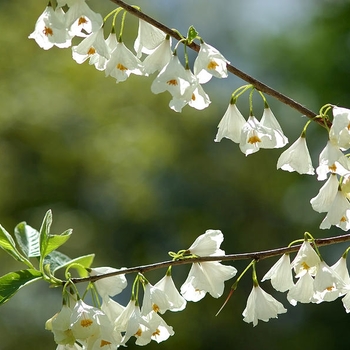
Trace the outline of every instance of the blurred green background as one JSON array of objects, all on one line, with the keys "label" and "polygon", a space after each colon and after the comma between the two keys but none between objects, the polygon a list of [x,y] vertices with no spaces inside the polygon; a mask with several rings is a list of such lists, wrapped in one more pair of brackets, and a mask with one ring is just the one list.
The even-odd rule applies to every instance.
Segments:
[{"label": "blurred green background", "polygon": [[[68,228],[74,228],[73,236],[61,251],[72,257],[96,252],[95,266],[134,266],[168,259],[167,252],[187,248],[195,238],[209,228],[221,229],[226,237],[223,246],[227,253],[238,253],[279,247],[303,236],[305,229],[318,238],[344,233],[337,229],[322,231],[317,228],[324,216],[312,211],[309,201],[322,185],[314,178],[276,170],[276,162],[281,150],[263,150],[246,158],[230,140],[214,143],[217,125],[226,110],[232,91],[245,83],[231,75],[226,81],[213,80],[204,86],[213,103],[201,112],[186,106],[180,115],[168,109],[170,94],[154,95],[149,91],[153,78],[131,76],[126,82],[118,84],[86,63],[79,65],[72,60],[70,49],[41,50],[28,36],[46,5],[46,1],[30,0],[25,2],[0,0],[0,222],[10,233],[18,222],[24,221],[38,229],[46,210],[53,209],[53,233],[59,233]],[[317,112],[326,102],[349,107],[350,93],[350,5],[348,1],[285,0],[281,1],[236,1],[204,2],[200,0],[166,2],[134,1],[145,12],[185,34],[189,25],[194,25],[206,42],[216,47],[236,66]],[[261,322],[254,328],[242,321],[242,312],[252,285],[249,273],[218,318],[214,316],[225,298],[217,300],[208,296],[199,304],[189,304],[183,313],[165,314],[165,321],[174,327],[175,336],[163,343],[147,345],[149,349],[209,349],[238,347],[242,349],[340,349],[347,341],[347,331],[350,320],[340,301],[318,305],[289,305],[284,295],[274,292],[268,281],[261,286],[288,307],[287,313],[267,323]],[[60,290],[49,290],[45,283],[38,283],[25,288],[0,309],[0,350],[26,349],[44,350],[55,349],[52,334],[44,329],[45,321],[61,308]],[[298,137],[306,121],[301,115],[269,97],[269,103],[291,143]],[[328,139],[325,131],[316,124],[307,128],[308,144],[316,168],[318,155]],[[321,249],[327,263],[333,264],[347,246],[340,245]],[[126,25],[125,43],[131,48],[137,32],[137,20],[129,16]],[[3,252],[0,256],[0,274],[22,268]],[[115,7],[107,0],[90,0],[90,6],[104,15]],[[174,277],[179,288],[186,277],[188,266],[176,268]],[[276,260],[260,262],[257,267],[260,278]],[[244,95],[237,103],[243,114],[248,114],[248,97]],[[163,270],[147,275],[153,284],[162,276]],[[256,117],[262,114],[262,105],[257,97],[255,107]],[[126,292],[119,296],[118,301],[126,304],[130,295]],[[248,262],[234,264],[241,272]],[[129,349],[137,348],[130,340]]]}]

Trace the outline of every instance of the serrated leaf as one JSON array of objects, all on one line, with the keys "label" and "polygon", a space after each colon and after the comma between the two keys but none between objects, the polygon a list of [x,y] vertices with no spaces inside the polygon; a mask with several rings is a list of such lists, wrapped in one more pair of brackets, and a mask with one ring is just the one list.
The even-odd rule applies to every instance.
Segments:
[{"label": "serrated leaf", "polygon": [[40,236],[39,232],[24,222],[17,224],[14,231],[16,239],[20,247],[24,254],[28,257],[36,257],[40,256]]},{"label": "serrated leaf", "polygon": [[80,277],[87,277],[88,273],[85,269],[90,267],[94,259],[95,255],[94,254],[91,254],[83,256],[73,259],[51,270],[54,272],[61,268],[66,268],[70,265],[74,265],[74,267],[77,271],[78,272]]},{"label": "serrated leaf", "polygon": [[198,34],[198,33],[194,27],[192,26],[190,26],[188,30],[187,39],[189,44],[193,42],[193,40],[197,38]]},{"label": "serrated leaf", "polygon": [[27,269],[9,273],[1,277],[0,278],[0,305],[8,301],[18,290],[26,285],[42,278],[42,274],[38,270],[32,269]]},{"label": "serrated leaf", "polygon": [[4,229],[2,225],[0,225],[0,247],[18,261],[22,262],[26,260],[17,250],[15,242],[10,234]]}]

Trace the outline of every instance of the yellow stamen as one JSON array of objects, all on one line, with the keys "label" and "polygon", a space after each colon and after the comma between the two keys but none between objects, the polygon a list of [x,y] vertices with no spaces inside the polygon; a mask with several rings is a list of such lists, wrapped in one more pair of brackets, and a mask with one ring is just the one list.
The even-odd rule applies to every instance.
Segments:
[{"label": "yellow stamen", "polygon": [[93,320],[92,320],[88,318],[89,319],[82,319],[80,322],[81,326],[84,327],[88,327],[92,325],[93,324]]},{"label": "yellow stamen", "polygon": [[177,86],[178,84],[177,80],[176,79],[172,79],[168,81],[167,82],[168,85]]},{"label": "yellow stamen", "polygon": [[305,263],[307,262],[303,262],[301,265],[303,269],[307,270],[311,267],[307,264]]},{"label": "yellow stamen", "polygon": [[142,335],[142,331],[140,327],[137,332],[136,332],[134,336],[136,336],[140,337]]},{"label": "yellow stamen", "polygon": [[96,50],[92,47],[90,47],[87,53],[88,55],[92,55],[96,53]]},{"label": "yellow stamen", "polygon": [[152,308],[154,312],[159,312],[160,309],[158,305],[157,304],[153,304]]},{"label": "yellow stamen", "polygon": [[258,136],[254,135],[252,136],[248,139],[248,143],[252,144],[256,143],[261,142],[261,140]]},{"label": "yellow stamen", "polygon": [[123,65],[120,63],[118,63],[116,67],[118,69],[122,71],[124,71],[128,69],[128,68]]},{"label": "yellow stamen", "polygon": [[218,67],[219,65],[214,61],[210,61],[207,66],[208,69],[211,70],[215,70],[217,66]]},{"label": "yellow stamen", "polygon": [[327,291],[331,291],[335,288],[332,286],[330,286],[326,288]]},{"label": "yellow stamen", "polygon": [[335,164],[333,164],[329,166],[329,168],[332,172],[336,172],[337,168]]},{"label": "yellow stamen", "polygon": [[340,222],[347,222],[347,218],[345,216],[342,216],[341,220],[340,218]]},{"label": "yellow stamen", "polygon": [[78,26],[79,26],[88,22],[86,18],[84,17],[80,17],[78,20]]},{"label": "yellow stamen", "polygon": [[44,31],[43,29],[43,34],[47,36],[50,36],[48,35],[52,36],[53,34],[53,30],[50,28],[45,26]]},{"label": "yellow stamen", "polygon": [[194,93],[193,93],[191,98],[194,102],[196,99],[196,97]]},{"label": "yellow stamen", "polygon": [[155,332],[152,333],[152,336],[160,335],[160,330],[157,328]]}]

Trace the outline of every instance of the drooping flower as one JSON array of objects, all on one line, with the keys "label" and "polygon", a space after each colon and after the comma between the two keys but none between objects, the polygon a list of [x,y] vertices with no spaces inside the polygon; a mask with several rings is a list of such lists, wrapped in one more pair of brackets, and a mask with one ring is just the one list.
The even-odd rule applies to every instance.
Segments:
[{"label": "drooping flower", "polygon": [[309,242],[305,240],[299,249],[297,254],[293,260],[291,266],[294,270],[297,278],[298,278],[308,272],[310,275],[315,275],[318,267],[321,261],[320,258]]},{"label": "drooping flower", "polygon": [[166,36],[164,32],[145,21],[139,18],[138,34],[136,39],[134,43],[134,47],[137,57],[140,58],[143,52],[148,55],[152,53],[157,47],[164,40]]},{"label": "drooping flower", "polygon": [[298,302],[303,303],[307,303],[311,302],[314,292],[313,284],[314,280],[312,276],[314,276],[317,272],[317,270],[321,261],[318,255],[307,240],[305,240],[299,249],[297,254],[291,264],[291,266],[294,270],[296,275],[295,277],[299,279],[298,280],[295,285],[290,288],[288,292],[287,297],[288,300],[294,307]]},{"label": "drooping flower", "polygon": [[96,69],[101,71],[105,70],[107,62],[108,62],[111,53],[117,45],[117,41],[115,33],[110,33],[105,42],[109,53],[108,58],[104,57],[104,56],[97,53],[96,54],[91,56],[89,62],[90,65],[94,65]]},{"label": "drooping flower", "polygon": [[278,314],[281,314],[287,312],[283,305],[269,294],[264,291],[259,285],[254,285],[250,294],[248,298],[246,307],[242,314],[244,318],[243,320],[248,323],[252,322],[254,327],[257,325],[259,320],[266,322],[271,318],[278,318]]},{"label": "drooping flower", "polygon": [[277,291],[284,292],[290,289],[294,284],[293,280],[289,254],[283,254],[280,258],[263,277],[262,282],[270,279],[272,285]]},{"label": "drooping flower", "polygon": [[265,127],[257,120],[255,116],[250,116],[246,122],[243,126],[241,131],[240,142],[239,146],[242,152],[247,156],[258,151],[261,148],[271,148],[271,146],[274,142],[274,134],[272,129]]},{"label": "drooping flower", "polygon": [[297,302],[304,303],[310,303],[314,294],[314,290],[313,286],[314,280],[310,273],[306,272],[298,278],[298,280],[294,286],[290,288],[289,292],[288,290],[287,298],[291,305],[296,306]]},{"label": "drooping flower", "polygon": [[329,172],[343,176],[349,173],[350,165],[349,160],[342,152],[337,145],[333,143],[329,140],[327,144],[320,154],[319,159],[319,165],[316,169],[316,172],[318,175],[317,179],[321,181],[326,179]]},{"label": "drooping flower", "polygon": [[318,212],[328,212],[335,198],[338,191],[339,183],[338,179],[336,174],[331,174],[327,181],[325,183],[320,189],[317,195],[313,198],[310,201],[311,204],[313,209]]},{"label": "drooping flower", "polygon": [[196,59],[194,63],[194,73],[198,79],[199,83],[203,84],[207,82],[214,76],[218,78],[225,78],[228,76],[227,69],[227,63],[230,63],[225,58],[218,50],[202,41],[200,45],[200,50]]},{"label": "drooping flower", "polygon": [[172,327],[166,324],[166,323],[161,316],[160,316],[155,312],[151,312],[145,317],[150,327],[151,332],[151,339],[157,342],[158,343],[162,342],[166,340],[171,336],[175,334]]},{"label": "drooping flower", "polygon": [[169,106],[172,109],[177,112],[181,112],[182,108],[187,104],[190,106],[199,110],[206,108],[211,103],[209,96],[205,92],[201,85],[199,83],[197,79],[189,69],[186,69],[187,76],[187,81],[190,82],[190,86],[186,89],[183,95],[179,97],[177,96],[173,96],[173,99],[170,101]]},{"label": "drooping flower", "polygon": [[184,298],[189,301],[200,301],[205,295],[208,292],[212,297],[217,298],[223,294],[224,288],[224,281],[234,277],[238,271],[234,267],[223,265],[218,262],[202,262],[200,263],[193,263],[187,278],[180,290]]},{"label": "drooping flower", "polygon": [[279,148],[283,147],[288,143],[288,139],[284,134],[282,129],[275,116],[269,107],[265,107],[264,110],[260,123],[263,127],[271,129],[273,133],[273,137],[270,142],[271,143],[267,142],[262,146],[260,147],[264,148]]},{"label": "drooping flower", "polygon": [[[109,296],[114,296],[120,293],[127,285],[127,281],[124,274],[120,274],[122,275],[118,275],[106,278],[103,278],[96,281],[94,283],[99,294],[102,298],[108,300]],[[109,267],[98,267],[96,268],[91,268],[90,276],[94,276],[109,273],[121,271],[123,269],[117,269]]]},{"label": "drooping flower", "polygon": [[321,229],[329,229],[333,225],[338,227],[345,231],[350,230],[350,203],[345,193],[339,188],[335,196],[333,201],[330,206],[326,216],[322,222],[320,226]]},{"label": "drooping flower", "polygon": [[143,62],[145,74],[151,74],[157,71],[161,71],[170,61],[172,57],[171,42],[172,42],[171,38],[167,36],[151,54],[145,58]]},{"label": "drooping flower", "polygon": [[39,46],[44,49],[47,50],[53,47],[54,45],[60,48],[68,48],[71,44],[71,37],[68,33],[65,22],[64,13],[62,9],[58,7],[55,11],[50,5],[45,8],[44,12],[40,15],[36,23],[34,32],[29,35],[28,39],[34,39]]},{"label": "drooping flower", "polygon": [[330,267],[322,260],[315,276],[313,285],[314,289],[313,302],[318,303],[325,301],[333,301],[346,293],[346,285],[345,283],[335,270]]},{"label": "drooping flower", "polygon": [[329,136],[332,143],[336,144],[339,147],[344,150],[348,149],[350,146],[350,131],[349,127],[350,123],[350,110],[345,108],[334,106],[333,109],[333,116],[334,116],[330,130]]},{"label": "drooping flower", "polygon": [[314,170],[309,152],[307,146],[306,141],[306,137],[300,136],[290,147],[281,154],[277,162],[277,169],[280,169],[291,172],[295,171],[301,174],[307,174],[312,175],[314,174]]},{"label": "drooping flower", "polygon": [[72,56],[75,61],[80,64],[84,62],[89,58],[93,60],[97,57],[102,56],[108,60],[110,56],[110,53],[105,41],[102,27],[95,32],[94,32],[85,38],[76,46],[72,46]]},{"label": "drooping flower", "polygon": [[86,4],[85,0],[76,0],[72,1],[67,12],[66,11],[65,18],[66,26],[69,30],[69,34],[73,37],[74,36],[84,37],[92,33],[98,31],[102,27],[103,21],[101,14],[95,12]]},{"label": "drooping flower", "polygon": [[144,295],[141,312],[142,315],[145,316],[153,311],[158,312],[162,314],[166,312],[170,308],[170,304],[168,300],[167,295],[160,289],[155,286],[152,286],[149,282],[144,284]]},{"label": "drooping flower", "polygon": [[216,136],[214,140],[216,142],[220,142],[222,138],[226,138],[230,139],[234,142],[239,143],[241,139],[241,132],[244,125],[245,125],[246,121],[238,109],[233,99],[231,101],[227,109],[218,126],[218,131]]},{"label": "drooping flower", "polygon": [[74,345],[76,339],[71,329],[71,321],[72,309],[66,305],[63,305],[61,311],[55,315],[50,319],[46,323],[45,328],[53,332],[55,342],[58,344],[66,345],[68,344],[72,346]]},{"label": "drooping flower", "polygon": [[176,55],[173,55],[171,59],[167,65],[162,69],[156,78],[153,82],[151,86],[151,91],[156,94],[161,93],[165,91],[169,91],[173,98],[178,99],[182,99],[185,94],[187,89],[191,86],[192,82],[188,80],[189,78],[188,74]]},{"label": "drooping flower", "polygon": [[123,42],[118,42],[116,46],[112,52],[109,60],[106,65],[105,72],[106,76],[111,76],[115,78],[117,83],[125,81],[130,75],[130,74],[141,75],[143,74],[143,67],[141,61],[125,46]]},{"label": "drooping flower", "polygon": [[71,316],[71,329],[73,334],[76,339],[87,340],[91,336],[99,332],[100,330],[100,324],[97,318],[105,316],[103,312],[99,309],[86,304],[82,300],[78,300],[73,309]]},{"label": "drooping flower", "polygon": [[172,311],[181,311],[185,309],[187,301],[181,296],[176,287],[172,278],[172,276],[167,273],[162,279],[155,284],[155,287],[163,291],[165,294],[169,303],[169,310]]}]

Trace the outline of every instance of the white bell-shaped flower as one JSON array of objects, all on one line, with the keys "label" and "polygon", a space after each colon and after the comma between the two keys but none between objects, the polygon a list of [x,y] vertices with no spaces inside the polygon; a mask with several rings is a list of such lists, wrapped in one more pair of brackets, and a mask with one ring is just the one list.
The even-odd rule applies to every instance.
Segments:
[{"label": "white bell-shaped flower", "polygon": [[238,109],[235,102],[231,101],[224,115],[218,125],[218,131],[216,136],[214,140],[216,142],[220,142],[224,138],[228,138],[234,142],[239,143],[241,139],[241,133],[242,129],[246,122],[246,121]]},{"label": "white bell-shaped flower", "polygon": [[314,280],[310,273],[306,270],[305,269],[305,273],[301,275],[295,285],[288,290],[287,298],[291,305],[296,306],[297,302],[304,303],[310,303],[312,299],[314,294],[314,290],[313,286]]},{"label": "white bell-shaped flower", "polygon": [[47,6],[44,11],[39,17],[35,25],[34,31],[29,35],[28,39],[34,39],[39,46],[44,49],[47,50],[53,47],[54,45],[60,48],[68,48],[71,44],[71,37],[68,33],[65,22],[64,11],[60,8],[56,8],[56,10],[53,10],[52,6]]},{"label": "white bell-shaped flower", "polygon": [[282,129],[275,116],[269,107],[265,107],[264,110],[260,123],[263,127],[271,129],[274,137],[271,139],[270,143],[266,142],[261,148],[279,148],[283,147],[288,143],[288,139],[284,134]]},{"label": "white bell-shaped flower", "polygon": [[194,73],[197,77],[200,84],[203,84],[207,82],[214,76],[218,78],[225,78],[228,76],[227,69],[227,63],[229,63],[219,51],[213,47],[209,45],[202,41],[200,45],[200,50],[196,59],[194,63]]},{"label": "white bell-shaped flower", "polygon": [[263,277],[262,282],[270,279],[272,285],[277,291],[284,292],[290,289],[294,285],[291,266],[290,262],[290,258],[289,254],[283,254],[280,258]]},{"label": "white bell-shaped flower", "polygon": [[[94,282],[97,290],[100,296],[104,299],[108,299],[109,296],[114,296],[120,293],[127,285],[127,281],[124,274],[114,276],[100,279]],[[109,267],[99,267],[95,268],[91,268],[90,276],[94,276],[104,274],[116,272],[123,270],[121,269],[117,269]]]},{"label": "white bell-shaped flower", "polygon": [[278,301],[269,294],[264,291],[259,285],[254,285],[250,294],[248,298],[246,307],[242,314],[244,318],[243,320],[248,323],[253,323],[253,327],[257,325],[259,320],[266,322],[273,318],[278,318],[278,314],[282,314],[288,311],[284,308],[283,304]]},{"label": "white bell-shaped flower", "polygon": [[349,127],[350,123],[350,110],[345,108],[334,106],[333,109],[333,116],[334,116],[330,130],[329,136],[332,143],[338,145],[341,149],[345,150],[350,147],[350,131]]},{"label": "white bell-shaped flower", "polygon": [[168,300],[167,296],[160,288],[159,290],[156,286],[152,286],[149,282],[144,284],[144,295],[141,312],[142,315],[145,316],[153,311],[158,312],[162,314],[166,312],[170,308],[170,304]]},{"label": "white bell-shaped flower", "polygon": [[136,39],[134,43],[134,47],[137,57],[140,58],[143,52],[148,55],[152,53],[157,47],[165,38],[165,33],[147,22],[139,18],[138,34]]},{"label": "white bell-shaped flower", "polygon": [[314,174],[314,170],[309,152],[307,147],[306,138],[301,136],[286,150],[281,154],[277,162],[277,169],[280,169],[291,172],[295,171],[301,174],[307,174],[312,175]]},{"label": "white bell-shaped flower", "polygon": [[220,230],[215,230],[209,229],[203,234],[196,238],[192,245],[187,249],[190,253],[195,255],[204,257],[207,256],[218,256],[225,255],[225,251],[221,250],[220,246],[223,241],[224,237]]},{"label": "white bell-shaped flower", "polygon": [[291,268],[293,268],[295,272],[297,278],[307,273],[311,275],[315,275],[318,267],[321,261],[320,258],[309,242],[305,240],[299,249],[296,255],[291,264]]},{"label": "white bell-shaped flower", "polygon": [[313,209],[318,212],[328,212],[337,194],[339,185],[339,182],[336,174],[331,174],[327,181],[325,183],[320,189],[317,195],[313,198],[310,201],[311,204]]}]

